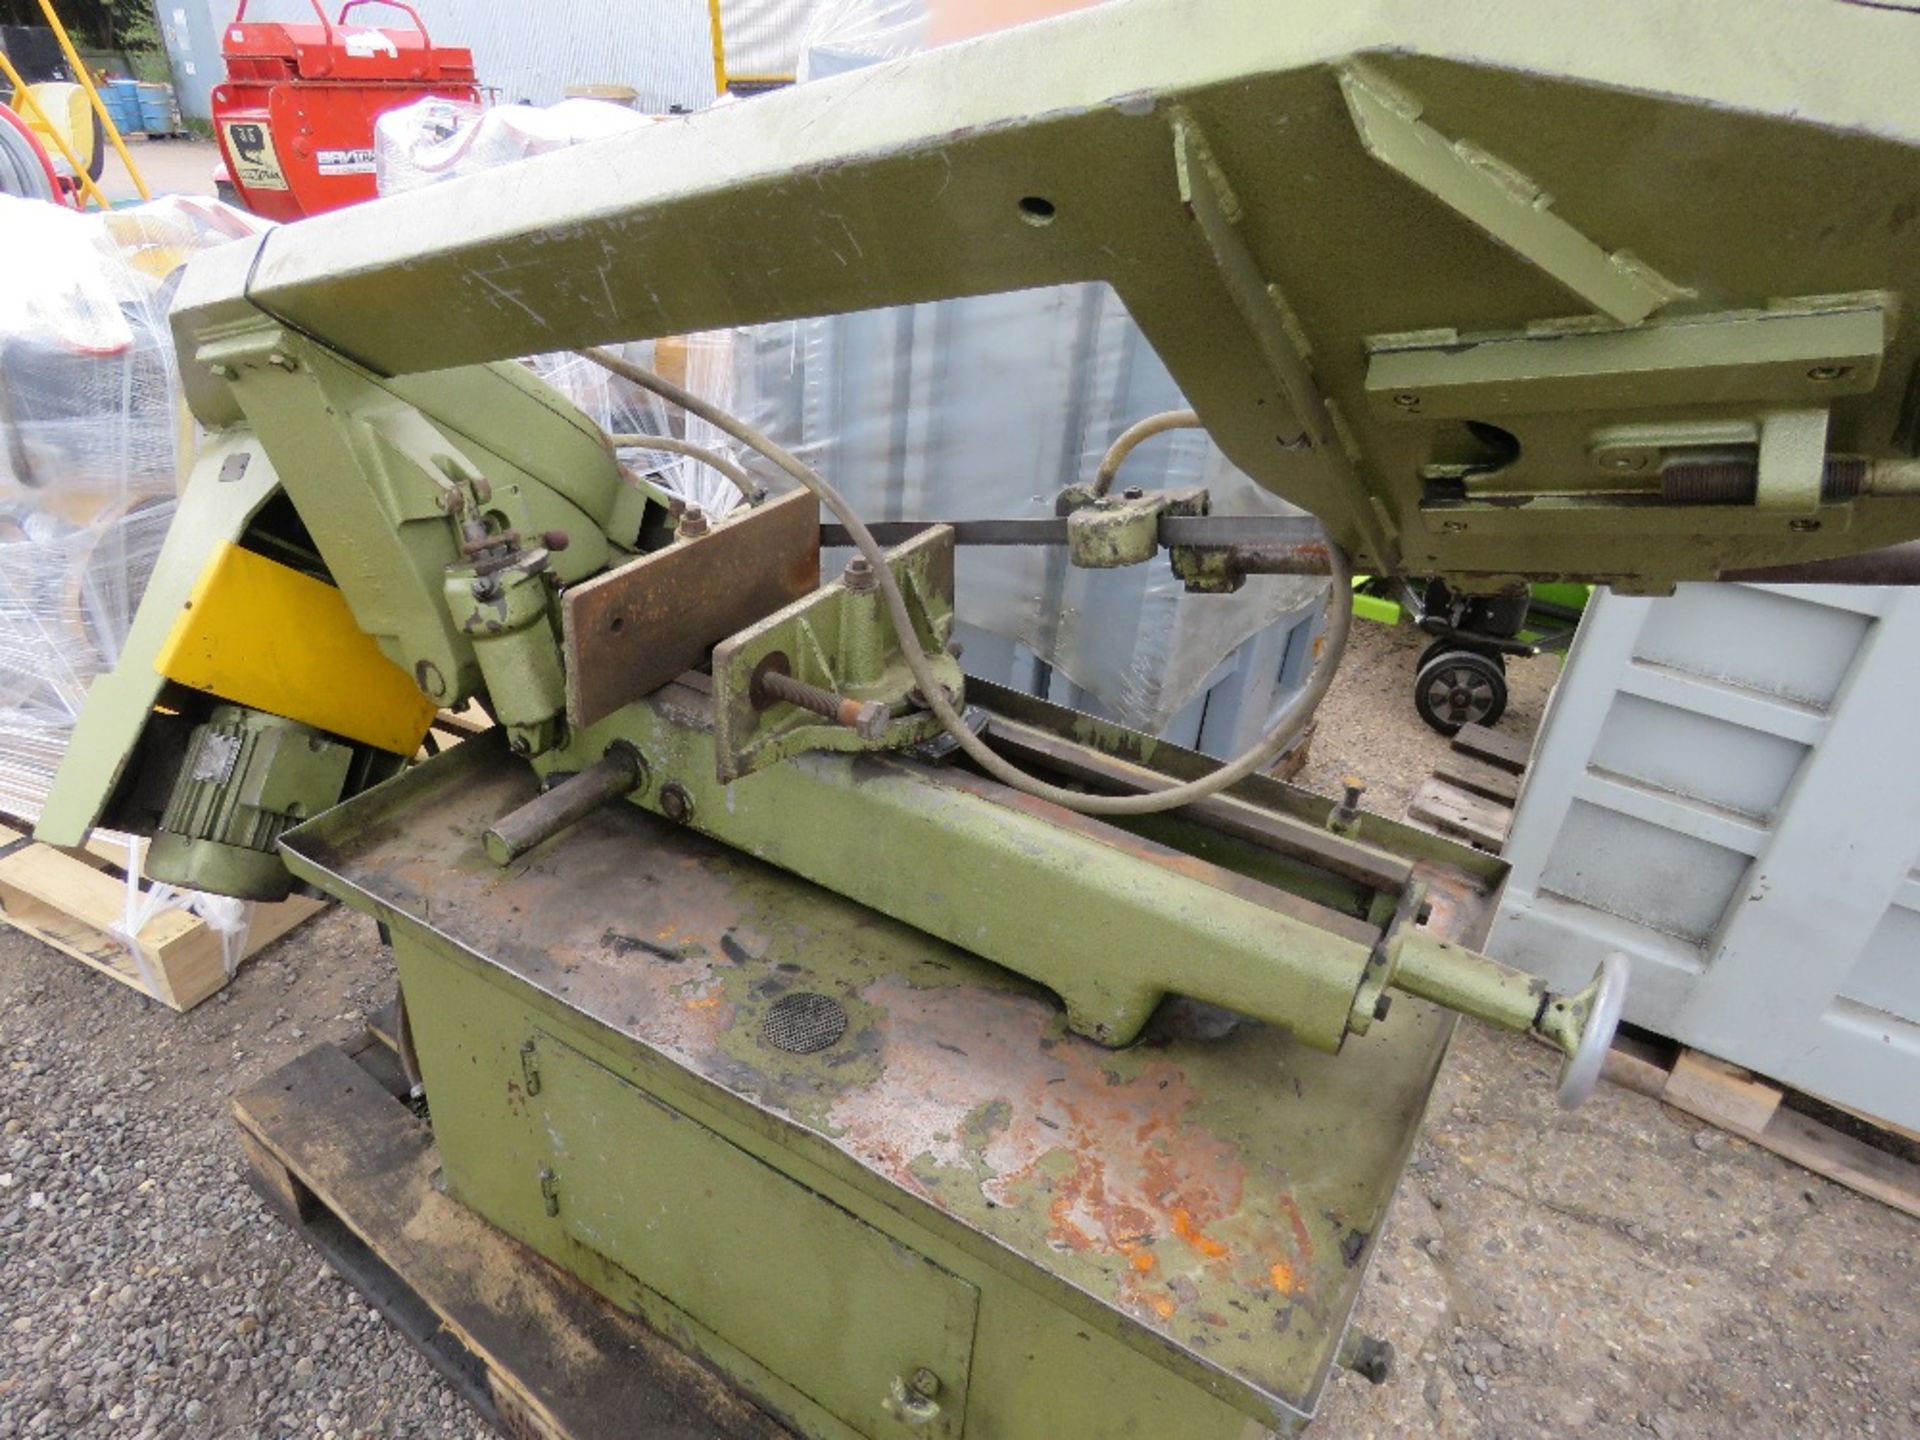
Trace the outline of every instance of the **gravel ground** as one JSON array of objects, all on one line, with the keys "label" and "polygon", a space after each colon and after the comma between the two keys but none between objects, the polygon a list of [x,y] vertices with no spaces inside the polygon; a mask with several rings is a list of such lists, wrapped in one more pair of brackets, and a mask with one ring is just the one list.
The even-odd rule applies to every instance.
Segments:
[{"label": "gravel ground", "polygon": [[[1383,1235],[1360,1321],[1399,1350],[1396,1375],[1380,1389],[1343,1375],[1331,1386],[1315,1436],[1705,1440],[1920,1434],[1920,1229],[1911,1220],[1632,1093],[1608,1089],[1570,1117],[1552,1107],[1549,1056],[1525,1042],[1465,1024],[1444,1069],[1413,1164]],[[369,921],[336,908],[262,953],[218,999],[177,1017],[16,932],[0,929],[0,1438],[471,1437],[482,1428],[412,1350],[270,1216],[243,1181],[227,1098],[321,1039],[348,1039],[385,998],[392,978]],[[1350,769],[1368,778],[1373,808],[1397,816],[1443,743],[1421,726],[1406,695],[1419,637],[1362,624],[1348,668],[1324,711],[1304,782],[1328,790]],[[1514,733],[1535,725],[1555,668],[1547,659],[1515,667]]]},{"label": "gravel ground", "polygon": [[0,1413],[0,1437],[169,1438],[467,1436],[490,1434],[403,1340],[275,1221],[245,1182],[228,1113],[228,1098],[323,1038],[348,1039],[390,993],[391,973],[369,921],[336,907],[261,954],[221,996],[180,1017],[12,930],[0,930]]},{"label": "gravel ground", "polygon": [[[1448,748],[1448,742],[1421,721],[1413,705],[1412,688],[1416,659],[1431,638],[1409,625],[1390,627],[1356,620],[1343,667],[1318,716],[1306,763],[1294,782],[1324,794],[1339,795],[1343,777],[1354,774],[1368,785],[1364,807],[1392,819],[1403,819],[1416,790]],[[1509,705],[1495,729],[1530,740],[1538,729],[1561,663],[1558,655],[1508,661]]]}]

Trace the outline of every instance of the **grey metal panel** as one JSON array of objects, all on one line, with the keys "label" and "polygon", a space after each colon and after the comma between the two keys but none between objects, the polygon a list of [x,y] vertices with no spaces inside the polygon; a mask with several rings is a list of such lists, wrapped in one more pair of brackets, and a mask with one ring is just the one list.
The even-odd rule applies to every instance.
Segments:
[{"label": "grey metal panel", "polygon": [[1911,1127],[1920,1124],[1920,760],[1909,720],[1920,704],[1920,592],[1833,587],[1686,586],[1661,601],[1602,594],[1590,609],[1535,751],[1505,853],[1512,869],[1488,948],[1561,986],[1584,979],[1607,949],[1625,950],[1636,963],[1628,1019],[1807,1091]]},{"label": "grey metal panel", "polygon": [[1644,630],[1635,658],[1756,693],[1820,709],[1827,709],[1859,646],[1868,622],[1865,617],[1777,590],[1694,585],[1680,588],[1661,610],[1659,620]]},{"label": "grey metal panel", "polygon": [[1700,943],[1707,939],[1732,901],[1750,862],[1747,856],[1677,830],[1577,799],[1565,815],[1556,843],[1539,878],[1541,889],[1685,940]]},{"label": "grey metal panel", "polygon": [[1735,724],[1680,706],[1621,692],[1617,695],[1590,762],[1592,769],[1681,795],[1707,801],[1763,821],[1776,811],[1809,747],[1793,740]]},{"label": "grey metal panel", "polygon": [[211,113],[211,89],[225,77],[220,51],[221,29],[237,7],[237,0],[156,0],[155,10],[174,79],[176,95],[183,116],[192,119],[209,120]]},{"label": "grey metal panel", "polygon": [[1920,870],[1908,875],[1896,900],[1873,933],[1842,986],[1841,997],[1920,1025]]}]

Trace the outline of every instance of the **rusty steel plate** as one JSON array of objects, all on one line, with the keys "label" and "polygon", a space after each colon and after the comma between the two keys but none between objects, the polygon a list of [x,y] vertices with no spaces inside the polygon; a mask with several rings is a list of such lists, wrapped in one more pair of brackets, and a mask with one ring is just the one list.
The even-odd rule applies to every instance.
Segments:
[{"label": "rusty steel plate", "polygon": [[701,663],[717,642],[815,590],[819,584],[818,502],[801,489],[717,524],[707,535],[644,556],[568,589],[561,598],[568,716],[575,727],[589,726]]}]

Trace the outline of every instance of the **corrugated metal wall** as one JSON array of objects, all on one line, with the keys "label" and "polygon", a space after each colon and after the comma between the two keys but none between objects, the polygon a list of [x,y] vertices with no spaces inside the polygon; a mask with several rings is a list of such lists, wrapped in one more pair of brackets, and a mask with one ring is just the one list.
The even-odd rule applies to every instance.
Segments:
[{"label": "corrugated metal wall", "polygon": [[[471,47],[482,82],[497,88],[503,100],[557,101],[569,83],[626,84],[638,92],[644,109],[701,108],[714,99],[714,70],[707,0],[503,0],[413,0],[436,41]],[[237,9],[238,0],[158,0],[157,8],[185,114],[205,119],[210,114],[209,91],[224,75],[219,58],[219,33]],[[729,69],[736,73],[791,74],[802,28],[819,0],[725,0],[722,13],[729,46]],[[248,19],[312,20],[312,9],[300,0],[252,0]],[[355,23],[402,28],[408,23],[399,11],[364,5],[351,17]],[[341,0],[322,0],[332,16]]]},{"label": "corrugated metal wall", "polygon": [[720,8],[726,67],[730,80],[745,78],[792,78],[795,73],[801,35],[823,0],[722,0]]}]

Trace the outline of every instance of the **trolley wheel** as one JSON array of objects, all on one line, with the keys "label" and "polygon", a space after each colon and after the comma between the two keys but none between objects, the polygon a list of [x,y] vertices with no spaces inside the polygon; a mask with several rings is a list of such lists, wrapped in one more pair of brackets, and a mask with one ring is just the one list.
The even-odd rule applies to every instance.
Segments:
[{"label": "trolley wheel", "polygon": [[1461,648],[1461,641],[1448,638],[1439,638],[1431,641],[1424,647],[1417,659],[1414,667],[1416,674],[1425,668],[1433,660],[1444,653]]},{"label": "trolley wheel", "polygon": [[1492,725],[1503,715],[1509,695],[1501,656],[1437,644],[1424,653],[1414,681],[1414,704],[1423,721],[1439,733],[1450,736],[1469,723]]}]

